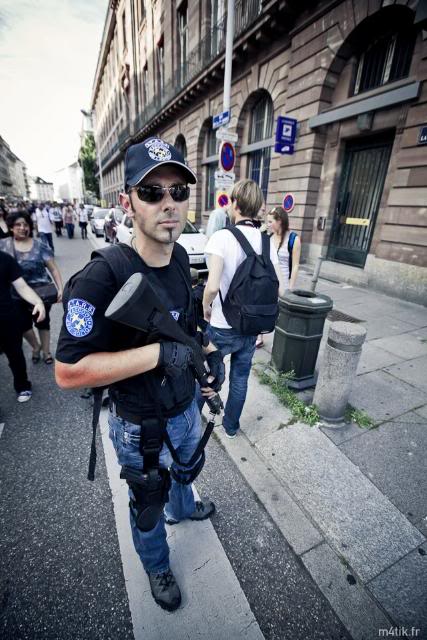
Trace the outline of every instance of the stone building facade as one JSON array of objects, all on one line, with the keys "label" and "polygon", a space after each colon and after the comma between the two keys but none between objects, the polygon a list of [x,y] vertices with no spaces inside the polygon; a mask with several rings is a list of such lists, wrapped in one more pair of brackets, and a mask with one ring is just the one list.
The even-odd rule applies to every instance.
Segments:
[{"label": "stone building facade", "polygon": [[[320,1],[236,0],[230,130],[238,134],[236,176],[257,179],[265,195],[267,207],[281,203],[286,192],[294,194],[296,206],[290,215],[292,228],[302,235],[304,261],[313,264],[321,254],[324,258],[322,274],[357,284],[369,286],[409,300],[427,304],[427,86],[427,13],[424,0],[326,0]],[[197,171],[199,182],[192,190],[190,208],[201,227],[215,204],[214,174],[218,163],[218,145],[212,126],[212,116],[222,111],[226,16],[224,0],[153,1],[119,0],[110,3],[94,82],[92,105],[105,200],[115,204],[123,182],[123,156],[128,145],[149,135],[159,135],[181,147],[189,164]],[[298,135],[293,155],[282,155],[274,151],[275,126],[279,114],[298,119]]]},{"label": "stone building facade", "polygon": [[0,197],[5,197],[23,199],[30,197],[30,192],[26,164],[18,158],[4,139],[0,137]]}]

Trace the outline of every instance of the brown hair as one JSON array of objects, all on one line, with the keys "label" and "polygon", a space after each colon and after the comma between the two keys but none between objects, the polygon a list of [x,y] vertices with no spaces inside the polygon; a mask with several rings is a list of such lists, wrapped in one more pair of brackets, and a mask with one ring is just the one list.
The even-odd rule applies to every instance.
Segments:
[{"label": "brown hair", "polygon": [[272,209],[268,214],[273,216],[275,220],[280,222],[280,243],[278,249],[279,251],[285,239],[286,234],[289,230],[289,217],[287,212],[281,206],[277,206]]},{"label": "brown hair", "polygon": [[235,184],[231,194],[231,200],[232,202],[236,201],[238,207],[243,217],[247,217],[253,219],[257,217],[258,212],[263,204],[264,200],[263,195],[260,188],[256,182],[250,179],[245,179],[239,181]]}]

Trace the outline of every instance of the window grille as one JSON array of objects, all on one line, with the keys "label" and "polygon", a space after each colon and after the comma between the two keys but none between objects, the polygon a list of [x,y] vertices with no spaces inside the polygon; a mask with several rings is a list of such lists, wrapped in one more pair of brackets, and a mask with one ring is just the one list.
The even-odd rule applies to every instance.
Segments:
[{"label": "window grille", "polygon": [[383,36],[375,40],[359,57],[358,61],[353,94],[355,95],[400,79],[408,76],[411,62],[414,45],[414,37],[412,32],[408,31],[404,31],[391,35]]}]

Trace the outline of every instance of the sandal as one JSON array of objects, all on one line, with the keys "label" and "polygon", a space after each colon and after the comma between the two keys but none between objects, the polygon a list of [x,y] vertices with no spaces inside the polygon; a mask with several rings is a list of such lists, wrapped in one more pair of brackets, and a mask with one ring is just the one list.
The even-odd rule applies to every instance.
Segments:
[{"label": "sandal", "polygon": [[44,359],[44,363],[48,365],[52,364],[53,362],[53,358],[51,354],[49,352]]},{"label": "sandal", "polygon": [[32,362],[35,364],[39,362],[40,361],[41,353],[41,348],[37,349],[39,350],[33,350],[32,355]]}]

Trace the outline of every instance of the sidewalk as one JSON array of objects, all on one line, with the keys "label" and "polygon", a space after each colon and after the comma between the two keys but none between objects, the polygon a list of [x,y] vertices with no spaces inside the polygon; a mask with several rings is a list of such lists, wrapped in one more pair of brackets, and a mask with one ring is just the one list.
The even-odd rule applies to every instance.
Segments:
[{"label": "sidewalk", "polygon": [[[320,280],[316,290],[331,297],[337,310],[362,321],[367,330],[367,337],[350,401],[353,406],[366,412],[374,421],[374,428],[363,429],[354,424],[340,429],[293,424],[290,413],[265,386],[261,385],[255,372],[251,372],[248,395],[241,422],[241,435],[234,440],[226,439],[221,428],[215,432],[287,540],[309,571],[354,639],[367,640],[390,635],[393,627],[404,637],[427,638],[427,478],[425,456],[427,445],[427,308],[347,285]],[[268,335],[264,348],[256,352],[254,363],[269,363],[273,339]],[[304,273],[299,279],[299,288],[309,288],[310,278]],[[317,364],[321,366],[323,348],[322,344]],[[327,320],[324,336],[329,332]]]}]

